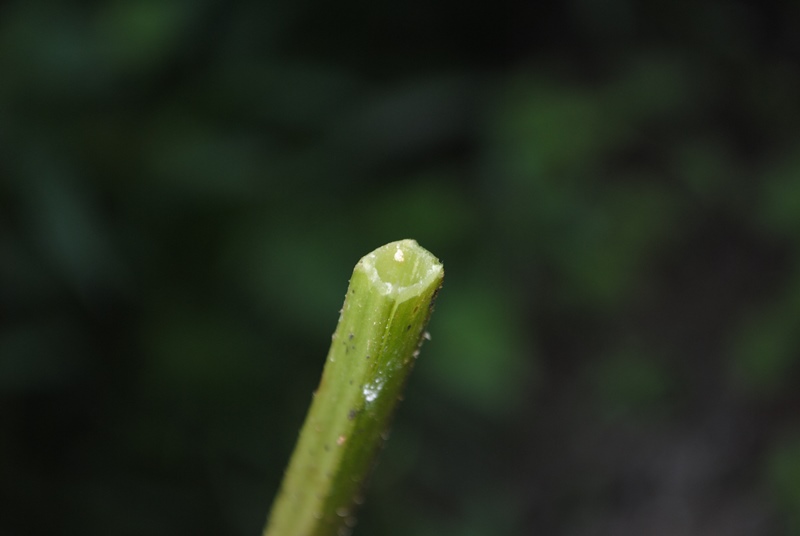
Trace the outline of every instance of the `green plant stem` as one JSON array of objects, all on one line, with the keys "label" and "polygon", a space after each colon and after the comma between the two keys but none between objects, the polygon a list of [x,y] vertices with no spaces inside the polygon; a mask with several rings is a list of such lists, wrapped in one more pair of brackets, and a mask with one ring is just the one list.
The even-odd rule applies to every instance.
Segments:
[{"label": "green plant stem", "polygon": [[425,329],[444,276],[443,266],[435,257],[411,239],[386,244],[362,258],[355,267],[320,381],[265,529],[264,536],[341,536],[349,534],[355,522],[355,510],[363,501],[363,492],[377,454],[386,438],[391,418],[425,336]]}]

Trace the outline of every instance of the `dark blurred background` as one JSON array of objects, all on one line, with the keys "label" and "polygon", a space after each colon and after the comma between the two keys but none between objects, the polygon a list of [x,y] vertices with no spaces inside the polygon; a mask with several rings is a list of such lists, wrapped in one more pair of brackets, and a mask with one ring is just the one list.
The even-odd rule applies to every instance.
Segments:
[{"label": "dark blurred background", "polygon": [[0,4],[0,535],[259,535],[319,375],[352,267],[361,255],[388,241],[413,237],[445,262],[447,276],[430,332],[354,534],[396,536],[569,535],[800,535],[800,32],[800,3],[726,1],[649,3],[626,0],[547,2],[261,2],[253,0],[15,1]]}]

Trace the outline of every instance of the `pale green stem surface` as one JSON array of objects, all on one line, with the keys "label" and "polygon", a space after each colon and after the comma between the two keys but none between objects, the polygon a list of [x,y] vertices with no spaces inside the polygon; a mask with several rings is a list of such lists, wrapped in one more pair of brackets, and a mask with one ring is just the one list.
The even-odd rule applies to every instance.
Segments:
[{"label": "pale green stem surface", "polygon": [[386,244],[362,258],[355,267],[320,381],[265,529],[264,536],[346,536],[355,524],[355,512],[363,500],[363,492],[377,454],[386,438],[392,415],[426,334],[425,329],[444,276],[443,267],[439,260],[411,239]]}]

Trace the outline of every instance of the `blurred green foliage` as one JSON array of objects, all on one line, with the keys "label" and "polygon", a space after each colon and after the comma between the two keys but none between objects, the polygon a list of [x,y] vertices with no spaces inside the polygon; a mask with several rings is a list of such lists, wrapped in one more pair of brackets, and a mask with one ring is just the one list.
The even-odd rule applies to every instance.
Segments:
[{"label": "blurred green foliage", "polygon": [[774,450],[769,454],[767,476],[778,504],[787,513],[787,524],[790,535],[800,532],[800,516],[796,507],[800,502],[800,444],[796,439],[782,438],[777,438]]},{"label": "blurred green foliage", "polygon": [[800,406],[800,161],[799,7],[791,3],[590,1],[524,3],[504,1],[481,7],[452,2],[368,3],[142,0],[68,3],[34,0],[0,5],[0,488],[0,534],[258,535],[319,375],[353,264],[361,255],[388,241],[411,237],[443,259],[448,275],[427,343],[355,534],[736,534],[800,535],[796,436]]}]

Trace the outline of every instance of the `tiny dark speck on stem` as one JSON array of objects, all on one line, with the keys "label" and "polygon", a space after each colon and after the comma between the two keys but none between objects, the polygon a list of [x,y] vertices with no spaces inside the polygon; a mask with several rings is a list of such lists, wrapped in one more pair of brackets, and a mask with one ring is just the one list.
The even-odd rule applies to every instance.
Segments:
[{"label": "tiny dark speck on stem", "polygon": [[406,330],[406,331],[410,330],[411,326],[412,325],[407,325]]},{"label": "tiny dark speck on stem", "polygon": [[348,418],[349,420],[353,420],[356,417],[357,413],[355,409],[351,409],[348,414]]},{"label": "tiny dark speck on stem", "polygon": [[349,340],[352,340],[354,338],[354,334],[352,333],[353,332],[349,333]]},{"label": "tiny dark speck on stem", "polygon": [[367,360],[370,359],[371,356],[370,355],[366,355],[366,358]]}]

